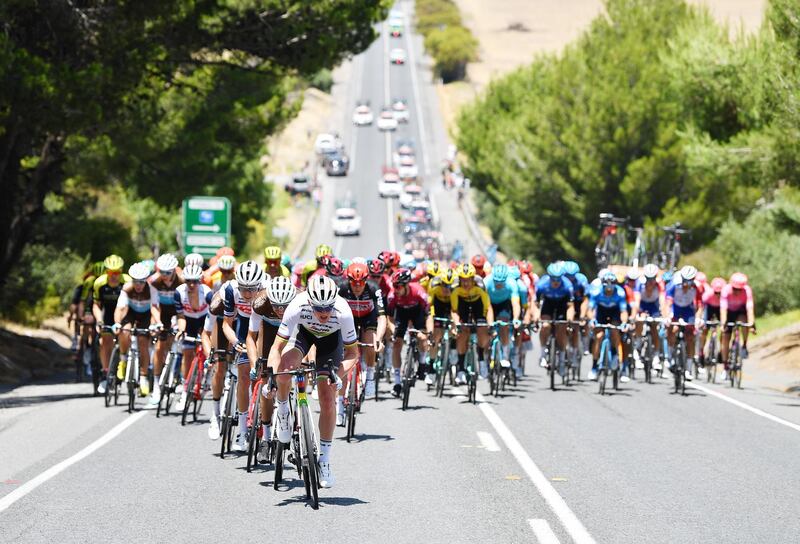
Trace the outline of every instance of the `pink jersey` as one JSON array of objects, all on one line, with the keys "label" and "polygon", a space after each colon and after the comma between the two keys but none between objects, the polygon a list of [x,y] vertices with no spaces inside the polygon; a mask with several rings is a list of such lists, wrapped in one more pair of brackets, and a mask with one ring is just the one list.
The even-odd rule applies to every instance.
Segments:
[{"label": "pink jersey", "polygon": [[731,285],[726,285],[723,289],[720,295],[720,306],[721,310],[727,310],[731,312],[738,312],[744,309],[749,310],[753,308],[754,304],[752,291],[749,285],[745,285],[743,289],[739,290],[734,290]]},{"label": "pink jersey", "polygon": [[707,306],[716,307],[720,307],[720,294],[714,292],[713,288],[709,285],[706,285],[702,297],[703,304]]},{"label": "pink jersey", "polygon": [[391,314],[395,308],[403,308],[405,309],[419,306],[427,311],[428,299],[426,290],[418,283],[414,282],[408,284],[407,293],[401,297],[396,290],[391,291],[388,296],[388,307]]}]

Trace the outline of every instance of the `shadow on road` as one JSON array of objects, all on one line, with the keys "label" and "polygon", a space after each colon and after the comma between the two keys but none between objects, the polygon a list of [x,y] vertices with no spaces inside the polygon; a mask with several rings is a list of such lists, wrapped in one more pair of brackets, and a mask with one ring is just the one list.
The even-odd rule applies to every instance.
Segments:
[{"label": "shadow on road", "polygon": [[[372,440],[387,441],[392,441],[396,438],[391,435],[367,434],[357,434],[353,437],[356,441],[356,443]],[[346,436],[341,436],[336,438],[336,440],[341,441],[346,441]]]},{"label": "shadow on road", "polygon": [[94,396],[90,391],[85,393],[57,394],[53,394],[33,396],[19,396],[0,399],[0,409],[22,407],[44,403],[55,402],[83,398],[91,398]]}]

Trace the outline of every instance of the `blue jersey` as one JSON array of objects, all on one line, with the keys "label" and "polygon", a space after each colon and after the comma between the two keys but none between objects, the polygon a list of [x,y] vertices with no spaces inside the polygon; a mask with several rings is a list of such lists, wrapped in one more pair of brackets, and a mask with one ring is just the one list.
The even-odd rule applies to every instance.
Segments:
[{"label": "blue jersey", "polygon": [[536,291],[537,299],[541,301],[543,299],[566,299],[570,301],[573,300],[574,296],[573,285],[567,278],[563,277],[558,285],[553,284],[549,275],[543,275],[536,284]]},{"label": "blue jersey", "polygon": [[613,309],[617,309],[621,312],[627,311],[627,303],[625,291],[620,285],[614,285],[610,294],[606,292],[605,288],[601,285],[597,286],[593,286],[589,293],[589,307],[594,310],[598,308]]},{"label": "blue jersey", "polygon": [[490,300],[492,304],[500,304],[515,298],[519,299],[519,289],[516,280],[511,279],[510,277],[506,279],[506,281],[498,285],[490,273],[484,280],[485,287],[489,295]]},{"label": "blue jersey", "polygon": [[524,282],[520,279],[516,280],[521,305],[524,306],[528,304],[528,289]]},{"label": "blue jersey", "polygon": [[573,295],[576,302],[582,301],[588,294],[590,287],[588,279],[583,273],[578,273],[573,276],[567,275],[567,279],[573,284]]}]

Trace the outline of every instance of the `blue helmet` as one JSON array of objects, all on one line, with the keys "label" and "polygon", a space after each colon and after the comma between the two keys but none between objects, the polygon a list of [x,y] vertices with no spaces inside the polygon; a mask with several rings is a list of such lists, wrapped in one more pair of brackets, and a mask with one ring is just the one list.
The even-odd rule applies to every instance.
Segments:
[{"label": "blue helmet", "polygon": [[498,264],[494,266],[491,273],[493,280],[499,282],[504,282],[508,279],[509,275],[509,267],[504,264]]},{"label": "blue helmet", "polygon": [[601,279],[601,281],[605,284],[614,284],[618,281],[617,280],[615,273],[609,270],[607,270],[602,274]]},{"label": "blue helmet", "polygon": [[282,265],[288,267],[286,268],[291,268],[291,264],[292,264],[291,258],[287,253],[283,253],[281,259],[281,263]]},{"label": "blue helmet", "polygon": [[580,272],[579,265],[574,261],[565,261],[563,264],[564,269],[564,273],[569,276],[574,276]]},{"label": "blue helmet", "polygon": [[673,278],[673,271],[669,270],[665,270],[662,275],[662,279],[665,284],[671,283],[670,282]]},{"label": "blue helmet", "polygon": [[563,263],[559,262],[555,262],[548,265],[547,270],[547,274],[552,278],[561,278],[565,272]]},{"label": "blue helmet", "polygon": [[521,276],[521,272],[518,266],[513,266],[509,267],[509,277],[514,280],[518,280]]}]

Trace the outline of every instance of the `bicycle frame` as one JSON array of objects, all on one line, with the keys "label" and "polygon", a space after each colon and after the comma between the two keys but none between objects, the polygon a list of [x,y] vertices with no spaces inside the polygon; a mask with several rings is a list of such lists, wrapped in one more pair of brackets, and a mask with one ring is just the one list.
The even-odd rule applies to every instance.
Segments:
[{"label": "bicycle frame", "polygon": [[603,324],[594,325],[595,329],[600,328],[604,330],[600,348],[600,356],[598,360],[598,371],[599,393],[604,396],[606,388],[606,382],[609,371],[613,374],[613,386],[616,391],[618,388],[619,362],[622,358],[622,349],[621,342],[617,349],[616,358],[612,347],[610,330],[616,329],[621,331],[621,327],[617,325]]}]

